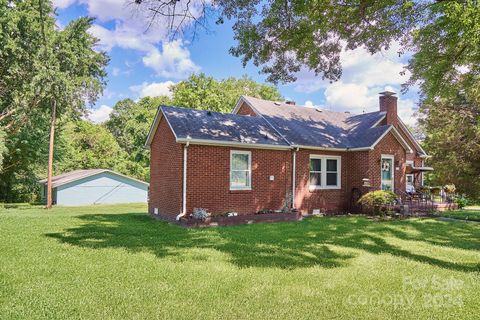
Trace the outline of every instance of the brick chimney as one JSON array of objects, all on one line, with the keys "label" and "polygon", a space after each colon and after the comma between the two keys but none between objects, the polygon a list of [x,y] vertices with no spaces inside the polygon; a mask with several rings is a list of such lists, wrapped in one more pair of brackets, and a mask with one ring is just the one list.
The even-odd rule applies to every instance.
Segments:
[{"label": "brick chimney", "polygon": [[388,125],[393,124],[391,125],[396,125],[398,121],[397,114],[397,100],[396,93],[394,92],[389,91],[385,91],[380,93],[379,102],[380,107],[380,111],[386,112],[386,122]]}]

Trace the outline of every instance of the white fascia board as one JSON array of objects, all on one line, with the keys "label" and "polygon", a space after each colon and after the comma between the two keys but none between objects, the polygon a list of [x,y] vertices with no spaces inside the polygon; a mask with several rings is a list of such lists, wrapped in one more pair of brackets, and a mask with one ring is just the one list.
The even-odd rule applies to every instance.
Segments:
[{"label": "white fascia board", "polygon": [[[158,107],[157,112],[156,114],[148,135],[146,141],[144,145],[144,148],[149,148],[157,129],[161,119],[163,116],[162,106]],[[177,136],[167,117],[165,117],[166,120],[175,138],[177,138]]]},{"label": "white fascia board", "polygon": [[413,153],[413,151],[396,129],[394,126],[390,125],[389,129],[388,129],[372,144],[371,149],[374,149],[377,144],[378,144],[391,130],[394,136],[397,140],[408,153]]},{"label": "white fascia board", "polygon": [[[400,118],[398,118],[398,121],[402,129],[410,138],[418,149],[426,156],[429,156],[417,141]],[[421,155],[420,157],[422,157]]]},{"label": "white fascia board", "polygon": [[163,114],[160,107],[158,107],[154,120],[150,128],[146,141],[144,145],[144,148],[149,148],[154,135],[158,126],[159,121]]},{"label": "white fascia board", "polygon": [[52,183],[52,188],[56,188],[79,180],[98,175],[107,172],[117,176],[123,177],[127,179],[135,181],[144,185],[149,186],[149,183],[129,176],[124,175],[114,171],[107,169],[102,169],[104,170],[89,173],[84,175],[80,176],[60,182],[61,183]]}]

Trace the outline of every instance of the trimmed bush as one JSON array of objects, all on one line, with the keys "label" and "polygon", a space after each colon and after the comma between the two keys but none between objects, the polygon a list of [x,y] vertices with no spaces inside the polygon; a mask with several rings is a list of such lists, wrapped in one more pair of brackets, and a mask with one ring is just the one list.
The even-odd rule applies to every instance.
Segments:
[{"label": "trimmed bush", "polygon": [[393,192],[389,191],[378,190],[369,192],[361,197],[358,202],[366,211],[373,212],[374,215],[385,215],[387,212],[386,205],[393,203],[397,197]]}]

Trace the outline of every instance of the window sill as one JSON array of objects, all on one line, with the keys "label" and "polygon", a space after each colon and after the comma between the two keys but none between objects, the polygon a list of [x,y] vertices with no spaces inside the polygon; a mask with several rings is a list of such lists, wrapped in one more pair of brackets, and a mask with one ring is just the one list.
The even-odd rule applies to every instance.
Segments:
[{"label": "window sill", "polygon": [[311,192],[320,191],[337,190],[341,190],[342,189],[341,186],[333,186],[331,187],[309,187],[309,191]]},{"label": "window sill", "polygon": [[229,191],[232,192],[248,192],[253,190],[250,188],[230,188]]}]

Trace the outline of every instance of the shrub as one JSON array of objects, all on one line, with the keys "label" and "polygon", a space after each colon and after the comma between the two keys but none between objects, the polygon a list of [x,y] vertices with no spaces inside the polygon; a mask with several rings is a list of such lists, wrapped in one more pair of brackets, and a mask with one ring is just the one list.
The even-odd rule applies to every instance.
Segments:
[{"label": "shrub", "polygon": [[453,199],[453,201],[457,204],[459,209],[463,209],[465,207],[469,204],[469,199],[467,198],[463,195],[456,195]]},{"label": "shrub", "polygon": [[193,218],[201,220],[204,220],[210,216],[210,215],[207,211],[207,209],[201,208],[194,208],[193,211],[193,215],[192,213]]},{"label": "shrub", "polygon": [[387,211],[385,206],[392,203],[396,200],[397,196],[393,192],[389,191],[378,190],[376,191],[372,191],[362,196],[358,202],[365,209],[371,212],[375,215],[385,215]]}]

